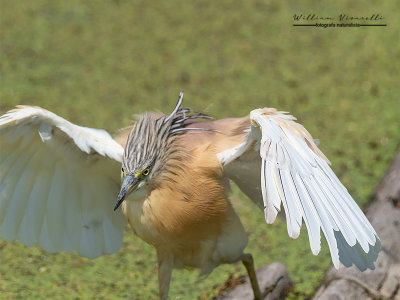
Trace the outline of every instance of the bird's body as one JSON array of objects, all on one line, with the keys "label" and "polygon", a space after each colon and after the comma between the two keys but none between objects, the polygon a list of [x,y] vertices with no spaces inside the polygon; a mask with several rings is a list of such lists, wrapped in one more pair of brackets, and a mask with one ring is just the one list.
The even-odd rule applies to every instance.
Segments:
[{"label": "bird's body", "polygon": [[[93,258],[105,253],[114,253],[121,247],[123,226],[127,220],[135,234],[157,249],[160,298],[167,299],[172,268],[194,267],[207,274],[220,264],[242,260],[249,274],[255,298],[260,299],[261,295],[255,275],[251,256],[243,252],[247,244],[247,235],[229,200],[229,180],[234,181],[245,194],[264,211],[266,223],[272,223],[283,206],[290,238],[298,238],[303,220],[307,228],[312,252],[317,255],[320,250],[320,230],[325,235],[335,267],[341,262],[346,266],[354,264],[361,270],[372,269],[380,249],[380,242],[374,230],[347,191],[328,166],[329,162],[315,144],[310,134],[290,116],[271,108],[253,110],[250,115],[242,118],[212,120],[207,116],[181,107],[182,94],[173,112],[168,115],[149,113],[142,114],[134,125],[113,140],[106,132],[77,126],[43,109],[34,107],[21,107],[0,117],[0,236],[8,241],[17,238],[28,246],[38,243],[48,251],[77,251],[80,255]],[[122,161],[122,185],[119,185],[118,169]],[[111,204],[119,190],[113,213]]]},{"label": "bird's body", "polygon": [[[247,235],[229,200],[229,180],[223,176],[222,167],[216,155],[218,150],[224,150],[231,146],[230,144],[218,145],[213,144],[213,136],[221,134],[210,131],[200,137],[188,132],[176,137],[172,147],[179,149],[176,155],[178,164],[165,171],[169,174],[154,187],[131,193],[122,206],[122,210],[133,230],[138,236],[161,251],[171,252],[174,258],[174,265],[179,268],[184,267],[193,267],[200,268],[203,274],[207,274],[215,267],[222,263],[231,263],[239,260],[247,243]],[[232,140],[243,140],[243,134],[232,136]],[[214,122],[207,122],[207,128],[215,130]],[[183,168],[179,166],[194,166]],[[190,124],[200,126],[204,124]],[[203,188],[207,186],[207,193]]]}]

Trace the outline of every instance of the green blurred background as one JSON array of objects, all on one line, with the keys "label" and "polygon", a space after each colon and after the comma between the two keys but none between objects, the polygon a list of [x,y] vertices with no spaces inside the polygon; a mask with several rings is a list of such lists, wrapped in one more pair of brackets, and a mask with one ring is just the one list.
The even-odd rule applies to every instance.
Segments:
[{"label": "green blurred background", "polygon": [[[118,128],[130,125],[131,115],[150,110],[171,111],[181,89],[185,92],[184,105],[199,110],[207,109],[208,113],[218,118],[244,115],[254,108],[268,106],[291,112],[321,141],[320,147],[332,162],[334,170],[359,204],[365,207],[399,145],[400,128],[399,75],[400,64],[399,27],[400,17],[396,1],[303,1],[302,5],[294,1],[283,2],[251,1],[71,1],[14,1],[0,0],[0,114],[19,104],[39,105],[81,125],[104,128],[114,134]],[[157,299],[157,269],[154,249],[141,241],[127,228],[123,248],[120,253],[91,260],[81,258],[73,253],[51,254],[37,248],[27,248],[16,242],[10,243],[0,242],[0,298],[11,299]],[[310,296],[332,263],[325,243],[319,256],[312,256],[305,229],[298,240],[292,240],[287,236],[285,223],[279,222],[267,226],[260,211],[235,188],[232,199],[250,236],[248,251],[254,254],[257,266],[283,260],[296,284],[290,298],[300,299]],[[170,299],[210,299],[226,286],[225,280],[245,274],[244,268],[238,264],[218,267],[207,279],[199,279],[194,270],[174,271]],[[378,13],[384,16],[387,27],[333,28],[292,27],[294,13],[316,13],[330,16],[345,13],[352,15],[368,15]]]}]

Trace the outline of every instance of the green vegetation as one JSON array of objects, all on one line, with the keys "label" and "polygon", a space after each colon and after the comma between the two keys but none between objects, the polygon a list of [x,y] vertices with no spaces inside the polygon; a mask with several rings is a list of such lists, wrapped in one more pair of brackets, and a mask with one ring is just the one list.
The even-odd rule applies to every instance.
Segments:
[{"label": "green vegetation", "polygon": [[[245,115],[253,108],[268,106],[291,112],[321,141],[320,147],[332,162],[334,170],[359,204],[365,206],[396,151],[400,134],[399,70],[400,55],[399,38],[400,18],[394,16],[398,4],[393,0],[381,2],[378,9],[374,1],[333,1],[329,4],[316,1],[269,3],[265,1],[134,1],[52,1],[48,0],[22,1],[0,0],[0,114],[20,103],[42,106],[80,125],[103,128],[111,132],[128,125],[133,114],[149,110],[171,111],[180,90],[185,92],[185,105],[198,110],[205,109],[216,118]],[[137,238],[127,227],[123,249],[119,253],[92,260],[83,259],[73,253],[50,254],[38,248],[27,248],[16,242],[10,243],[0,242],[0,299],[155,299],[157,295],[157,269],[154,249]],[[296,285],[292,298],[303,298],[312,293],[331,264],[326,244],[318,257],[311,255],[305,229],[298,240],[292,240],[287,236],[285,223],[266,225],[262,213],[234,187],[233,201],[250,235],[248,251],[254,254],[257,266],[279,260],[286,264]],[[211,299],[229,276],[237,276],[246,273],[241,264],[220,266],[209,277],[199,280],[196,272],[188,270],[173,272],[170,299]],[[358,15],[378,13],[384,16],[388,27],[336,28],[292,27],[293,14],[310,12],[328,15],[343,13]]]}]

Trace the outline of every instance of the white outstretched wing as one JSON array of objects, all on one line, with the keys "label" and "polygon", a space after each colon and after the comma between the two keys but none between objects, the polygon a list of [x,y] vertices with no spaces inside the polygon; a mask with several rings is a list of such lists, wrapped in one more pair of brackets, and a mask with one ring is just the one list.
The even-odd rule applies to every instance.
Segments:
[{"label": "white outstretched wing", "polygon": [[120,210],[114,212],[113,208],[120,186],[120,163],[122,159],[123,149],[106,131],[77,126],[50,112],[38,107],[19,106],[18,108],[0,117],[0,237],[8,241],[16,238],[28,247],[38,243],[49,252],[62,251],[75,251],[85,257],[94,258],[103,254],[117,252],[121,247],[125,220]]},{"label": "white outstretched wing", "polygon": [[266,222],[270,224],[275,220],[282,204],[285,212],[289,237],[298,238],[303,219],[308,231],[310,244],[313,254],[318,254],[320,250],[320,228],[324,234],[328,244],[334,265],[337,269],[340,261],[346,266],[350,266],[354,263],[360,270],[374,269],[373,263],[376,259],[381,247],[379,239],[376,233],[365,216],[328,165],[329,162],[315,144],[311,136],[304,127],[295,122],[293,117],[269,108],[253,110],[250,115],[251,127],[247,140],[242,144],[217,154],[224,167],[224,173],[238,184],[241,189],[256,203],[264,208]]}]

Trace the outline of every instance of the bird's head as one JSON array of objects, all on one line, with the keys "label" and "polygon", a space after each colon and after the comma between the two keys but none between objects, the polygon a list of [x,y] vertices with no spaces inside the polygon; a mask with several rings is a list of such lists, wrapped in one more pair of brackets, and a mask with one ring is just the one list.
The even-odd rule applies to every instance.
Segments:
[{"label": "bird's head", "polygon": [[175,138],[177,135],[193,128],[187,127],[189,119],[195,119],[199,118],[208,119],[209,117],[200,113],[193,112],[189,109],[185,108],[180,108],[183,98],[183,94],[181,91],[177,105],[170,115],[158,115],[145,113],[140,116],[138,120],[133,126],[127,140],[122,161],[122,185],[114,210],[116,210],[130,193],[137,191],[150,190],[157,184],[157,180],[161,180],[161,174],[165,174],[175,164],[179,164],[179,149],[173,146]]}]

